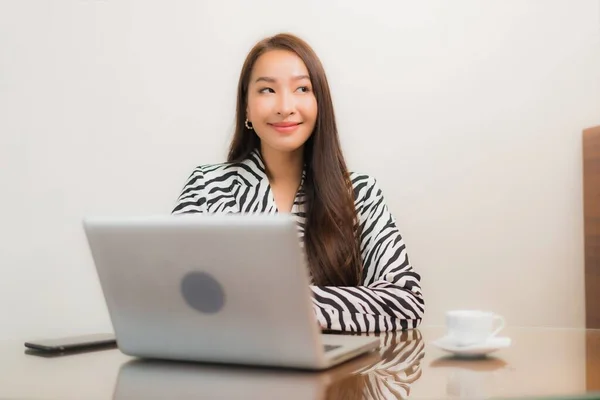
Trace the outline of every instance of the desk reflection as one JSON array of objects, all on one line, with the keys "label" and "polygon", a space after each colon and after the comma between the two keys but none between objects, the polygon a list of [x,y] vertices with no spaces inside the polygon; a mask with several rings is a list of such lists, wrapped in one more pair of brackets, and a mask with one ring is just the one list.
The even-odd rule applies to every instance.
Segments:
[{"label": "desk reflection", "polygon": [[304,399],[314,400],[329,399],[387,399],[408,398],[411,384],[421,376],[421,361],[424,356],[424,344],[421,334],[417,329],[409,331],[380,334],[381,346],[379,350],[323,372],[311,372],[195,363],[173,362],[153,360],[133,360],[123,365],[120,369],[114,393],[114,400],[143,398],[152,399],[167,398],[172,399],[197,398],[260,399],[283,398],[287,400]]}]

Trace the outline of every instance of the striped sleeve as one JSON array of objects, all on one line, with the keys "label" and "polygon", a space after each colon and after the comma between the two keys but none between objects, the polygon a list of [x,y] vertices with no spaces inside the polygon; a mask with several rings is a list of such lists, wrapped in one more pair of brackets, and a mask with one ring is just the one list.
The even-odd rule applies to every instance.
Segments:
[{"label": "striped sleeve", "polygon": [[206,212],[206,198],[204,194],[205,190],[205,180],[202,166],[198,166],[192,173],[187,180],[178,198],[175,206],[171,214],[198,213]]},{"label": "striped sleeve", "polygon": [[409,262],[404,242],[384,200],[382,192],[374,178],[362,174],[353,182],[358,201],[356,205],[361,228],[360,245],[363,268],[362,285],[355,287],[323,286],[311,286],[315,313],[321,327],[325,330],[351,332],[381,332],[416,328],[421,322],[424,312],[424,302],[420,286],[420,276],[413,268]]}]

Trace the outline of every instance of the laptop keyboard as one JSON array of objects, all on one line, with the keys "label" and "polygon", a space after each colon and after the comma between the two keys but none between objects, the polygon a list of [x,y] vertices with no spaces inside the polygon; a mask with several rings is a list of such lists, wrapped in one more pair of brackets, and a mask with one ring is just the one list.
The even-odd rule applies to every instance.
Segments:
[{"label": "laptop keyboard", "polygon": [[327,352],[334,350],[341,347],[340,345],[324,345],[324,351]]}]

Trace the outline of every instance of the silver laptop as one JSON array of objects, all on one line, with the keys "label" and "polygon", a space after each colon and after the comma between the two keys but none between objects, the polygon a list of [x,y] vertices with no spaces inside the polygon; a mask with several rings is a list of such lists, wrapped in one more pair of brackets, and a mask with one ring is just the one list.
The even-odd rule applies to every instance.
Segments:
[{"label": "silver laptop", "polygon": [[149,358],[286,367],[306,369],[324,369],[377,348],[380,342],[377,337],[321,334],[312,306],[308,272],[299,243],[296,223],[290,215],[218,215],[195,214],[186,215],[128,218],[85,218],[84,227],[120,350],[127,355]]}]

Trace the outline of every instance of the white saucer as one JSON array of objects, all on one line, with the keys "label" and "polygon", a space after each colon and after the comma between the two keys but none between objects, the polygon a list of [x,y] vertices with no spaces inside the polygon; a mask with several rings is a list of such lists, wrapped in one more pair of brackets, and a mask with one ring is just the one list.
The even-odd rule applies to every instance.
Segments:
[{"label": "white saucer", "polygon": [[465,346],[458,346],[446,336],[445,336],[433,342],[434,345],[443,350],[452,353],[457,356],[462,357],[481,357],[500,349],[509,347],[511,343],[511,339],[507,337],[495,337],[489,338],[486,342]]}]

